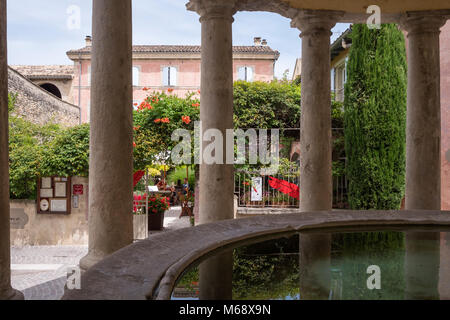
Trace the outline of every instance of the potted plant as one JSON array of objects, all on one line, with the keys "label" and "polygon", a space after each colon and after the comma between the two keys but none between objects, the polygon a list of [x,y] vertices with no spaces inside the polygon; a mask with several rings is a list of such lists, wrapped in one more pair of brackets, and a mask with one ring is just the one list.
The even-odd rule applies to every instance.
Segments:
[{"label": "potted plant", "polygon": [[164,222],[164,215],[165,211],[169,209],[170,205],[170,199],[166,197],[153,196],[148,199],[148,230],[162,230]]}]

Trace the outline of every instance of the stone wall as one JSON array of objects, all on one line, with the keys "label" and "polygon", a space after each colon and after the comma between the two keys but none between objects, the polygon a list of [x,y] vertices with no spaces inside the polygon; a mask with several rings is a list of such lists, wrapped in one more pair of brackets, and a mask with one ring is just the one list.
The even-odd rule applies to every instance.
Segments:
[{"label": "stone wall", "polygon": [[15,114],[28,120],[38,124],[57,123],[66,126],[73,126],[79,124],[80,111],[78,107],[68,103],[50,94],[31,82],[15,70],[8,68],[8,89],[10,93],[17,94]]},{"label": "stone wall", "polygon": [[84,185],[84,194],[79,196],[78,208],[73,208],[73,201],[70,215],[56,214],[37,214],[36,200],[10,200],[11,216],[11,245],[17,247],[41,245],[87,245],[88,243],[88,178],[72,177],[72,187],[75,183]]}]

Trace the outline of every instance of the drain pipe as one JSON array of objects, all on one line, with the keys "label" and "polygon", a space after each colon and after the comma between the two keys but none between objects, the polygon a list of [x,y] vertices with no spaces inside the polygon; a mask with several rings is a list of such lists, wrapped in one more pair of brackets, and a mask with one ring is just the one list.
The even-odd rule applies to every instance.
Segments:
[{"label": "drain pipe", "polygon": [[82,123],[82,119],[81,102],[81,84],[82,68],[81,57],[81,53],[79,53],[79,76],[78,93],[78,98],[79,116],[79,125],[83,124]]}]

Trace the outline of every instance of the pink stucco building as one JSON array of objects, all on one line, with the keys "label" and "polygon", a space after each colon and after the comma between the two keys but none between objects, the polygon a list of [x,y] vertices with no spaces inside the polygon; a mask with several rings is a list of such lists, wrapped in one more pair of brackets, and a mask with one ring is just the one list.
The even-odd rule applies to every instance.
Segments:
[{"label": "pink stucco building", "polygon": [[441,150],[442,154],[441,159],[442,164],[441,177],[442,210],[450,210],[450,21],[447,21],[446,25],[441,29],[440,42],[441,68],[441,128],[442,132],[441,137]]},{"label": "pink stucco building", "polygon": [[[174,94],[182,96],[189,92],[197,92],[200,88],[201,46],[181,45],[140,45],[133,47],[133,94],[134,103],[139,103],[147,96],[143,88],[148,88],[152,91],[159,91],[172,88]],[[233,46],[234,67],[234,80],[261,81],[272,81],[274,77],[274,67],[280,53],[272,49],[267,45],[267,41],[255,37],[253,46]],[[82,107],[82,122],[89,122],[90,96],[91,42],[91,37],[86,37],[86,47],[67,52],[68,57],[74,62],[74,69],[71,93],[71,102]]]}]

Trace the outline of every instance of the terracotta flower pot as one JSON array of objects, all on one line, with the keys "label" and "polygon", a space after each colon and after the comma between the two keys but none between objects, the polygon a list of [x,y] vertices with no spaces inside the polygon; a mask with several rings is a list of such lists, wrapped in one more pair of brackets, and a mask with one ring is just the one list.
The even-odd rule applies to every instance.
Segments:
[{"label": "terracotta flower pot", "polygon": [[148,230],[150,231],[163,230],[164,222],[164,213],[166,212],[159,212],[157,213],[149,213],[148,218]]}]

